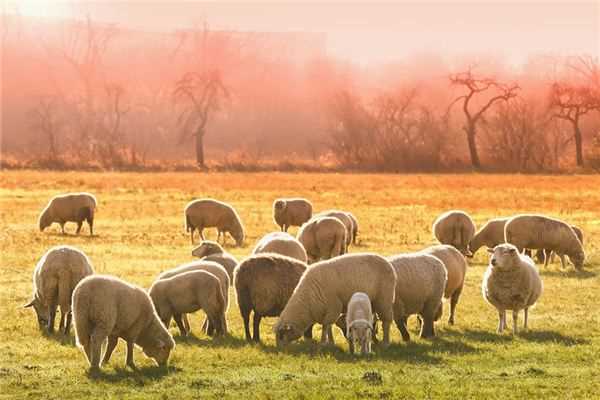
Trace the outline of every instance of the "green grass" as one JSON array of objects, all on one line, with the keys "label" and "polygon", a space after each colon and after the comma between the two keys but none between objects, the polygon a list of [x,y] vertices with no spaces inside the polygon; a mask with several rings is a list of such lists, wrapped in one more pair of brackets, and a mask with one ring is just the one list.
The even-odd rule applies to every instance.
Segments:
[{"label": "green grass", "polygon": [[[591,176],[443,175],[207,174],[179,173],[143,174],[107,173],[65,173],[22,171],[0,173],[0,321],[0,399],[53,398],[67,399],[96,398],[108,399],[285,398],[492,398],[600,398],[600,310],[600,254],[600,177]],[[40,333],[32,311],[19,308],[31,295],[31,274],[38,259],[51,245],[71,244],[87,252],[98,273],[113,274],[147,288],[159,272],[192,259],[189,238],[183,232],[182,208],[194,197],[215,197],[232,203],[243,218],[248,233],[245,247],[228,249],[240,258],[248,254],[259,237],[276,228],[271,219],[271,202],[278,195],[298,195],[312,199],[315,209],[340,208],[351,210],[360,220],[360,245],[350,251],[372,251],[386,255],[418,249],[434,242],[430,227],[437,214],[454,207],[468,211],[479,225],[491,217],[535,210],[562,218],[583,228],[588,259],[583,273],[561,269],[558,263],[542,271],[545,291],[530,317],[530,331],[513,337],[511,333],[496,334],[496,311],[482,299],[480,284],[488,256],[481,250],[470,263],[465,287],[457,311],[457,324],[450,328],[444,320],[436,325],[438,337],[431,341],[416,339],[416,322],[409,321],[414,342],[402,344],[397,329],[393,327],[393,344],[389,349],[374,348],[375,354],[367,358],[349,356],[345,341],[336,329],[336,347],[320,348],[316,342],[299,341],[283,350],[276,349],[271,328],[276,319],[264,320],[262,327],[263,345],[247,345],[243,339],[243,328],[233,293],[228,315],[231,337],[213,340],[200,334],[201,315],[192,316],[192,328],[197,336],[182,339],[174,325],[171,329],[177,344],[167,369],[159,369],[137,349],[135,355],[139,371],[125,369],[125,344],[121,342],[100,376],[89,377],[84,354],[74,346],[74,337],[45,336]],[[74,225],[66,226],[71,234],[63,237],[56,226],[42,234],[36,228],[38,214],[52,194],[85,189],[96,194],[99,202],[95,237],[73,236]]]}]

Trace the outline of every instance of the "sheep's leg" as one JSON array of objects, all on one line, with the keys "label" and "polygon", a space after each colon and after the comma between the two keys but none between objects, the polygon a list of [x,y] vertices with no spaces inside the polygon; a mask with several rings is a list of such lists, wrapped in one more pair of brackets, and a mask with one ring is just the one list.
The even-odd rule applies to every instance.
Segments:
[{"label": "sheep's leg", "polygon": [[429,315],[424,315],[423,318],[422,328],[420,332],[420,337],[426,339],[431,338],[435,336],[433,318]]},{"label": "sheep's leg", "polygon": [[366,355],[370,353],[369,345],[370,343],[366,338],[362,338],[361,343],[361,353],[362,355]]},{"label": "sheep's leg", "polygon": [[517,327],[518,321],[518,310],[513,310],[513,334],[517,334],[518,332],[518,325]]},{"label": "sheep's leg", "polygon": [[201,238],[203,242],[205,239],[205,238],[203,234],[203,229],[205,228],[201,227],[197,227],[198,230]]},{"label": "sheep's leg", "polygon": [[102,347],[103,342],[105,341],[108,335],[104,331],[100,330],[95,330],[92,334],[90,340],[90,354],[91,358],[90,362],[92,370],[98,370],[100,367]]},{"label": "sheep's leg", "polygon": [[242,307],[240,307],[240,310],[244,325],[246,341],[250,342],[252,337],[250,331],[249,321],[250,315],[250,310]]},{"label": "sheep's leg", "polygon": [[[455,319],[455,312],[457,304],[462,292],[462,287],[460,287],[452,294],[451,298],[450,307],[450,314],[448,322],[450,325],[454,325]],[[441,304],[440,307],[442,307]]]},{"label": "sheep's leg", "polygon": [[59,323],[58,330],[59,332],[63,332],[63,326],[65,322],[65,313],[61,308],[61,317]]},{"label": "sheep's leg", "polygon": [[499,319],[497,331],[498,333],[502,333],[504,329],[505,325],[505,310],[499,310],[498,315]]},{"label": "sheep's leg", "polygon": [[312,339],[313,336],[312,331],[313,325],[310,325],[306,330],[303,335],[305,339]]},{"label": "sheep's leg", "polygon": [[82,227],[83,221],[84,220],[79,220],[81,221],[77,221],[77,227],[76,234],[79,235]]},{"label": "sheep's leg", "polygon": [[116,346],[118,341],[118,337],[116,336],[109,336],[108,338],[108,342],[104,356],[102,363],[103,365],[108,363]]},{"label": "sheep's leg", "polygon": [[253,339],[256,343],[260,342],[260,323],[262,316],[258,313],[255,310],[253,317],[253,334],[254,334]]},{"label": "sheep's leg", "polygon": [[185,314],[182,314],[182,321],[185,329],[188,333],[191,332],[191,327],[189,322],[189,318],[187,314],[183,313]]},{"label": "sheep's leg", "polygon": [[65,232],[65,231],[64,227],[65,223],[66,222],[62,222],[60,223],[61,229],[62,236],[63,235],[67,234]]},{"label": "sheep's leg", "polygon": [[562,269],[566,269],[567,267],[567,263],[565,257],[565,256],[566,255],[562,254],[558,257],[560,257],[561,265]]},{"label": "sheep's leg", "polygon": [[548,265],[550,260],[550,259],[551,258],[546,255],[544,262],[544,268],[547,268]]},{"label": "sheep's leg", "polygon": [[355,346],[354,341],[352,337],[351,337],[346,340],[348,340],[349,350],[350,354],[354,355],[355,353]]},{"label": "sheep's leg", "polygon": [[524,311],[524,330],[527,331],[528,327],[528,308],[525,308]]},{"label": "sheep's leg", "polygon": [[323,324],[322,328],[321,345],[327,345],[329,342],[329,335],[331,327],[331,324]]},{"label": "sheep's leg", "polygon": [[132,369],[135,370],[137,369],[133,359],[134,340],[128,340],[127,343],[126,364],[128,366]]},{"label": "sheep's leg", "polygon": [[70,311],[66,313],[66,321],[64,331],[64,335],[68,335],[70,331],[72,320],[72,311]]},{"label": "sheep's leg", "polygon": [[182,315],[180,314],[175,314],[173,317],[179,329],[182,336],[186,336],[189,334],[188,333],[182,321]]},{"label": "sheep's leg", "polygon": [[93,236],[93,227],[94,221],[92,216],[91,216],[87,218],[87,222],[89,227],[90,232],[90,236]]},{"label": "sheep's leg", "polygon": [[219,324],[215,323],[215,319],[214,321],[213,319],[208,317],[208,315],[207,314],[206,327],[206,332],[209,336],[213,336],[215,333],[217,327],[218,329]]},{"label": "sheep's leg", "polygon": [[57,310],[57,304],[53,304],[49,306],[49,316],[47,325],[47,329],[49,333],[53,333],[54,329],[56,312]]},{"label": "sheep's leg", "polygon": [[[383,332],[383,341],[382,343],[384,347],[385,347],[389,346],[390,342],[390,329],[391,321],[386,319],[387,320],[382,320]],[[406,318],[404,318],[404,329],[407,335],[408,333],[406,330]]]},{"label": "sheep's leg", "polygon": [[194,233],[195,229],[194,227],[190,227],[190,239],[192,246],[194,243]]},{"label": "sheep's leg", "polygon": [[203,322],[202,327],[201,325],[201,330],[203,333],[208,334],[208,330],[210,323],[209,319],[210,318],[206,317]]}]

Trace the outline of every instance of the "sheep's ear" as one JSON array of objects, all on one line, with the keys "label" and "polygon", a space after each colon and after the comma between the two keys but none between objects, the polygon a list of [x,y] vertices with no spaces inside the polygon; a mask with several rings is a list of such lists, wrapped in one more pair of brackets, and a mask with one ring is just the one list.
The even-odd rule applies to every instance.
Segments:
[{"label": "sheep's ear", "polygon": [[511,254],[515,254],[517,251],[517,249],[515,248],[510,248],[509,251]]},{"label": "sheep's ear", "polygon": [[493,248],[487,248],[487,252],[491,254],[495,251],[494,250]]},{"label": "sheep's ear", "polygon": [[28,304],[23,305],[23,308],[26,308],[33,307],[34,303],[35,303],[35,299],[31,299]]}]

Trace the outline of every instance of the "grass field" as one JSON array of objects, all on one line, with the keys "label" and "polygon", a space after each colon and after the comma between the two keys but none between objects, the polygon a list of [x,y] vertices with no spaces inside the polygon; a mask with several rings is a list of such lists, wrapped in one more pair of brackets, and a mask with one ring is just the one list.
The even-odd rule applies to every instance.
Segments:
[{"label": "grass field", "polygon": [[[151,174],[18,171],[0,173],[0,398],[102,399],[283,398],[491,398],[600,398],[600,343],[600,176],[440,175],[226,174],[170,173]],[[438,337],[431,341],[415,339],[409,344],[401,344],[398,330],[393,326],[393,346],[385,350],[376,347],[370,358],[350,357],[340,332],[336,330],[336,347],[323,348],[302,340],[284,350],[276,349],[271,328],[274,318],[262,323],[263,345],[247,345],[243,339],[242,322],[234,299],[227,315],[232,336],[216,341],[199,334],[200,316],[192,317],[192,326],[198,336],[182,339],[175,327],[170,327],[177,343],[167,370],[156,367],[136,349],[135,357],[140,371],[124,369],[125,346],[122,341],[100,377],[89,378],[84,355],[74,346],[74,338],[41,336],[32,311],[19,308],[31,295],[31,274],[38,259],[51,245],[71,244],[87,252],[97,272],[115,275],[147,288],[159,272],[192,259],[189,238],[183,231],[182,210],[187,202],[198,197],[214,197],[234,204],[246,225],[247,235],[245,247],[228,249],[239,258],[247,255],[258,238],[276,228],[271,218],[271,202],[279,195],[304,196],[312,200],[315,209],[338,208],[350,210],[360,219],[360,245],[351,248],[351,252],[370,251],[386,255],[419,249],[434,242],[430,224],[444,209],[461,208],[471,213],[479,227],[487,218],[521,212],[539,212],[557,216],[581,227],[585,233],[587,260],[584,273],[561,269],[558,263],[542,271],[545,290],[530,318],[530,331],[514,337],[509,333],[496,335],[496,312],[482,298],[480,284],[488,256],[482,249],[470,263],[466,286],[457,310],[457,325],[449,327],[444,320],[437,324]],[[51,196],[62,192],[87,190],[96,194],[99,202],[94,237],[73,235],[76,226],[67,224],[69,235],[61,236],[57,225],[41,234],[36,227],[38,214]],[[410,320],[411,332],[416,332],[415,319]]]}]

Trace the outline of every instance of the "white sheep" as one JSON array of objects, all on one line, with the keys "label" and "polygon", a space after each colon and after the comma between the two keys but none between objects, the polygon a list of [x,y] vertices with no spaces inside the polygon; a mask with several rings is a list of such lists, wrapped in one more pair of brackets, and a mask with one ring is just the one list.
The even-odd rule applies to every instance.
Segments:
[{"label": "white sheep", "polygon": [[338,219],[344,226],[346,230],[346,248],[352,243],[354,230],[354,223],[352,219],[347,212],[338,210],[327,210],[319,213],[315,215],[315,218],[324,217],[330,217]]},{"label": "white sheep", "polygon": [[474,222],[466,212],[458,210],[451,210],[439,216],[435,221],[432,228],[435,236],[440,243],[454,246],[462,253],[467,256],[471,256],[468,246],[475,233],[476,228]]},{"label": "white sheep", "polygon": [[285,232],[273,232],[264,236],[256,245],[251,254],[268,253],[274,253],[283,255],[294,258],[305,263],[307,262],[307,253],[303,246],[296,238]]},{"label": "white sheep", "polygon": [[65,335],[69,332],[72,318],[71,307],[72,294],[75,287],[82,279],[94,273],[93,268],[87,256],[79,249],[68,246],[57,246],[48,250],[36,265],[33,275],[33,295],[31,301],[23,307],[34,307],[40,327],[47,327],[48,332],[52,333],[54,329],[54,324],[57,307],[60,306],[61,316],[59,327],[59,331],[63,331]]},{"label": "white sheep", "polygon": [[192,256],[197,257],[205,261],[213,261],[218,263],[225,268],[229,276],[231,282],[233,282],[233,272],[238,262],[234,256],[224,250],[221,245],[216,242],[208,240],[204,240],[192,250]]},{"label": "white sheep", "polygon": [[484,274],[482,285],[482,291],[484,299],[498,310],[499,322],[497,327],[500,334],[506,326],[506,310],[513,310],[513,333],[517,334],[518,328],[517,320],[519,310],[524,310],[524,330],[528,328],[528,311],[538,300],[542,293],[543,287],[538,271],[533,262],[528,256],[519,254],[518,250],[513,244],[502,244],[488,250],[492,253],[490,264]]},{"label": "white sheep", "polygon": [[347,253],[346,238],[347,232],[345,226],[337,218],[329,217],[315,217],[303,225],[298,232],[297,239],[303,246],[306,251],[309,263],[324,259],[328,259],[343,254]]},{"label": "white sheep", "polygon": [[44,231],[47,227],[56,222],[60,225],[62,234],[65,234],[64,226],[66,222],[75,222],[78,224],[76,234],[79,234],[84,220],[88,223],[91,237],[93,234],[93,227],[95,211],[97,206],[97,202],[95,196],[89,193],[81,192],[83,193],[69,193],[53,197],[41,213],[38,222],[40,231]]},{"label": "white sheep", "polygon": [[78,346],[83,349],[92,370],[99,370],[101,363],[102,344],[108,339],[108,344],[102,362],[104,364],[108,363],[119,338],[125,339],[127,346],[126,366],[136,369],[133,359],[133,349],[135,344],[139,345],[147,356],[154,359],[161,366],[166,365],[171,351],[176,346],[172,337],[160,320],[149,296],[144,289],[128,283],[115,277],[99,275],[92,275],[81,280],[74,290],[72,306],[75,323],[76,337]]},{"label": "white sheep", "polygon": [[504,235],[504,231],[506,223],[510,218],[494,218],[486,222],[486,224],[477,231],[469,243],[469,250],[474,255],[482,246],[486,246],[488,248],[493,248],[496,246],[505,242]]},{"label": "white sheep", "polygon": [[185,224],[186,231],[190,233],[191,242],[193,242],[194,231],[197,229],[202,240],[205,240],[203,233],[204,228],[216,227],[218,231],[217,241],[222,237],[225,242],[227,232],[234,238],[237,246],[242,246],[244,239],[244,228],[238,214],[234,208],[230,205],[220,201],[212,199],[200,199],[189,202],[184,210]]},{"label": "white sheep", "polygon": [[360,344],[361,354],[365,355],[371,353],[371,347],[373,328],[373,315],[371,306],[371,302],[368,295],[362,292],[358,292],[353,294],[347,306],[346,319],[346,335],[349,345],[350,353],[354,355],[355,349],[355,342]]},{"label": "white sheep", "polygon": [[286,232],[290,226],[300,226],[312,218],[312,205],[308,200],[301,198],[279,198],[274,201],[273,206],[273,219],[277,225],[282,229],[280,230]]}]

